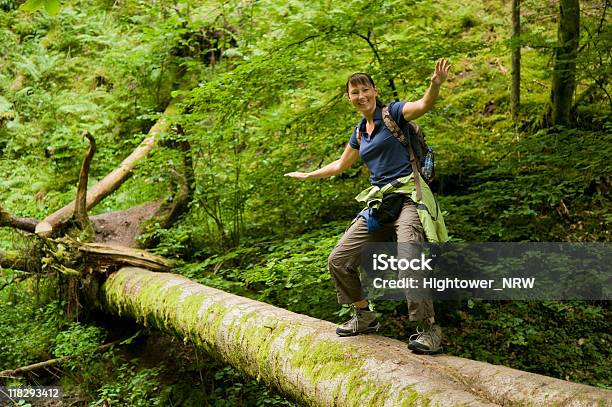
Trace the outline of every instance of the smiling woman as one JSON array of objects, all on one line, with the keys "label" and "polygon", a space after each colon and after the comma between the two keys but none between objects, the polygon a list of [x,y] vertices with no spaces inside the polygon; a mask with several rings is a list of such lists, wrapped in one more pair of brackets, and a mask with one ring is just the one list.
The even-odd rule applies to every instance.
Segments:
[{"label": "smiling woman", "polygon": [[[378,98],[378,91],[372,78],[367,73],[355,73],[347,80],[346,91],[348,100],[363,117],[354,130],[340,159],[310,173],[292,172],[284,175],[301,180],[322,178],[338,174],[349,168],[361,157],[370,171],[372,187],[361,193],[358,200],[366,202],[367,206],[355,219],[329,257],[328,266],[336,288],[339,304],[352,304],[355,316],[335,330],[339,336],[351,336],[363,333],[378,332],[380,325],[363,294],[358,270],[361,259],[361,249],[368,243],[377,241],[422,242],[426,239],[443,242],[448,238],[441,214],[437,217],[435,230],[441,234],[432,238],[425,224],[433,224],[429,211],[416,209],[436,203],[431,192],[411,163],[413,156],[412,147],[407,148],[397,135],[393,125],[404,130],[404,136],[412,137],[407,132],[408,121],[420,117],[432,108],[438,95],[440,86],[447,78],[450,66],[446,59],[439,59],[436,64],[430,87],[422,98],[413,102],[398,102],[385,106]],[[425,329],[412,336],[408,347],[414,351],[424,353],[438,352],[441,348],[441,329],[435,324],[433,304],[430,298],[411,299],[407,296],[410,320],[425,324]],[[384,220],[376,215],[378,208],[394,213]],[[421,194],[420,184],[425,185]]]}]

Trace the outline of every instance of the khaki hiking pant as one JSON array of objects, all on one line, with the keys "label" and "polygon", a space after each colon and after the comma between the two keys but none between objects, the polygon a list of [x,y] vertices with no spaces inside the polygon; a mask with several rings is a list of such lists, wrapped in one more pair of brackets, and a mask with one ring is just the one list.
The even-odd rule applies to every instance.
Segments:
[{"label": "khaki hiking pant", "polygon": [[[336,288],[338,301],[341,304],[350,304],[362,300],[362,288],[358,270],[361,262],[361,249],[366,243],[375,242],[387,242],[396,240],[393,234],[395,234],[398,243],[407,242],[425,242],[424,233],[414,202],[408,199],[405,203],[399,216],[395,222],[383,225],[374,233],[368,233],[366,220],[359,215],[349,227],[333,250],[328,259],[329,270]],[[410,321],[420,321],[433,322],[434,310],[431,298],[407,298]]]}]

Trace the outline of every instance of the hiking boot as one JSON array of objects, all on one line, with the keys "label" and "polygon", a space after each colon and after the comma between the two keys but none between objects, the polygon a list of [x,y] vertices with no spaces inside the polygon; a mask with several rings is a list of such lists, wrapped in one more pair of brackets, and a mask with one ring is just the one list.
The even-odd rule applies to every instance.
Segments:
[{"label": "hiking boot", "polygon": [[425,330],[421,331],[417,327],[417,333],[410,336],[409,341],[408,348],[416,353],[420,353],[429,354],[441,351],[441,343],[442,335],[441,328],[437,325],[433,325]]},{"label": "hiking boot", "polygon": [[353,316],[350,320],[339,326],[336,330],[337,335],[344,337],[347,336],[354,336],[360,334],[376,332],[380,329],[380,323],[377,321],[375,312],[370,310],[363,310],[353,306]]}]

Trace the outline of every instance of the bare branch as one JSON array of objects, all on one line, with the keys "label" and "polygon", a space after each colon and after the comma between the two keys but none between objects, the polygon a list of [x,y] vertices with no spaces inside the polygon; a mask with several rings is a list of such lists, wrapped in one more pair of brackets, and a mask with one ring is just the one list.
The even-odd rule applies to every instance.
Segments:
[{"label": "bare branch", "polygon": [[88,131],[84,131],[82,136],[88,139],[90,143],[90,147],[87,152],[83,162],[80,174],[76,197],[74,215],[75,219],[81,230],[85,229],[86,225],[88,221],[86,204],[87,188],[87,184],[91,161],[96,151],[96,143],[94,138]]},{"label": "bare branch", "polygon": [[75,246],[79,252],[86,254],[88,258],[87,263],[91,265],[95,263],[102,265],[106,264],[115,266],[126,265],[140,267],[155,271],[162,272],[168,271],[174,266],[174,262],[163,257],[153,255],[145,251],[116,245],[97,243],[84,243],[68,238],[66,238],[70,244]]},{"label": "bare branch", "polygon": [[393,93],[395,100],[399,101],[398,93],[393,78],[385,68],[376,46],[371,40],[372,32],[371,30],[368,30],[367,36],[356,32],[351,32],[351,34],[355,35],[362,39],[366,41],[371,49],[377,61],[383,70],[388,80],[389,85]]},{"label": "bare branch", "polygon": [[30,218],[18,218],[13,216],[5,210],[0,205],[0,227],[5,226],[11,227],[29,232],[34,233],[36,227],[39,222],[38,220]]}]

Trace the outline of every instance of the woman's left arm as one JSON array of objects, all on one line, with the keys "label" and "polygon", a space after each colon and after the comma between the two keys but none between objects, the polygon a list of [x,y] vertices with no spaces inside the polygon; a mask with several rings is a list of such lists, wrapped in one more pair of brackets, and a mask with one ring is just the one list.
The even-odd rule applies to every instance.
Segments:
[{"label": "woman's left arm", "polygon": [[431,79],[431,83],[424,96],[416,102],[406,102],[403,108],[402,113],[404,117],[407,121],[413,120],[423,115],[433,108],[435,102],[438,96],[441,84],[447,79],[450,66],[450,64],[448,60],[444,58],[437,61],[434,73]]}]

